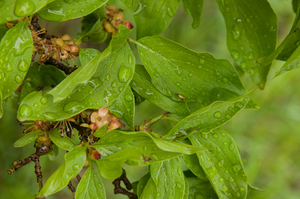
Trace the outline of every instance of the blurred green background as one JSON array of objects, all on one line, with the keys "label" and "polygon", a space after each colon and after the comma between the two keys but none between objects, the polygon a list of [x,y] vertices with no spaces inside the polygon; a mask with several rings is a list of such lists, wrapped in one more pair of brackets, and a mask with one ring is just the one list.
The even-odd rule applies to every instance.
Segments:
[{"label": "blurred green background", "polygon": [[[296,89],[300,87],[300,70],[293,71],[273,79],[274,74],[285,62],[276,61],[271,69],[267,86],[263,91],[258,90],[251,96],[254,101],[261,106],[261,110],[245,110],[240,113],[223,127],[228,131],[236,141],[240,149],[245,168],[249,178],[249,183],[264,190],[263,192],[251,192],[248,198],[255,199],[300,199],[300,92]],[[21,198],[25,199],[34,198],[34,194],[38,192],[38,186],[34,172],[34,164],[30,163],[9,177],[6,172],[11,166],[12,161],[26,158],[35,151],[31,144],[22,148],[14,148],[13,143],[22,136],[22,129],[16,121],[16,111],[7,104],[4,111],[4,116],[0,121],[0,198],[7,199]],[[200,28],[192,29],[191,25],[192,21],[191,17],[185,13],[181,4],[173,21],[162,35],[196,51],[212,53],[217,58],[224,58],[229,60],[233,63],[226,46],[226,34],[224,21],[219,11],[215,1],[207,0],[204,6]],[[278,38],[280,43],[289,31],[295,15],[292,10],[291,0],[269,0],[278,17],[279,33]],[[41,26],[48,28],[48,33],[59,36],[63,33],[68,33],[74,38],[76,33],[80,31],[80,18],[62,23],[57,23],[41,21]],[[136,124],[141,124],[144,120],[160,115],[163,111],[146,101],[136,107]],[[41,163],[44,181],[61,165],[64,152],[60,151],[59,155],[55,161],[50,161],[47,156],[41,158]],[[135,182],[148,171],[148,167],[132,167],[124,165],[130,181]],[[113,187],[110,181],[104,180],[108,199],[121,199],[126,197],[113,195]],[[71,193],[67,188],[60,192],[47,198],[51,199],[58,198],[71,198]],[[154,126],[155,131],[163,131],[170,128],[170,123],[164,121]],[[119,1],[112,1],[112,3],[124,9],[125,17],[133,22],[131,14]],[[89,47],[104,49],[107,44],[98,44],[84,43],[81,47]],[[247,76],[241,79],[249,90],[254,86]]]}]

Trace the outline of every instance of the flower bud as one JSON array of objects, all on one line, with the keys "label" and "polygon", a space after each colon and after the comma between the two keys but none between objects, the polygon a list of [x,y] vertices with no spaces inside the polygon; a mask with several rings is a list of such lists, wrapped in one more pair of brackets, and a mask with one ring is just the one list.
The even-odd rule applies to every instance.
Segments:
[{"label": "flower bud", "polygon": [[108,22],[104,22],[103,26],[105,31],[107,32],[111,32],[115,31],[114,27]]},{"label": "flower bud", "polygon": [[115,14],[113,18],[114,20],[118,20],[123,21],[124,19],[124,15],[122,13],[118,13],[116,14]]},{"label": "flower bud", "polygon": [[71,45],[69,46],[70,48],[71,55],[72,54],[76,56],[80,55],[79,54],[79,48],[75,45]]},{"label": "flower bud", "polygon": [[95,123],[97,119],[99,116],[97,112],[94,112],[90,114],[89,119],[92,123]]},{"label": "flower bud", "polygon": [[89,153],[91,158],[95,160],[99,160],[101,158],[101,154],[95,149],[94,148],[90,148]]},{"label": "flower bud", "polygon": [[98,111],[98,115],[101,117],[103,117],[107,115],[109,111],[108,108],[104,107],[100,108]]},{"label": "flower bud", "polygon": [[114,5],[111,5],[107,7],[107,10],[112,11],[110,12],[118,13],[119,11],[118,7]]},{"label": "flower bud", "polygon": [[84,166],[88,166],[89,164],[89,162],[87,158],[86,159],[84,165]]},{"label": "flower bud", "polygon": [[67,51],[62,50],[60,54],[60,59],[62,59],[63,60],[68,58],[68,56],[69,56]]},{"label": "flower bud", "polygon": [[109,131],[119,128],[121,126],[120,122],[116,121],[112,121],[109,126]]},{"label": "flower bud", "polygon": [[96,131],[98,128],[96,124],[92,124],[89,126],[91,130]]},{"label": "flower bud", "polygon": [[60,38],[64,41],[70,41],[73,39],[69,36],[71,35],[66,34],[62,34]]},{"label": "flower bud", "polygon": [[56,41],[56,45],[61,46],[65,45],[64,44],[64,42],[61,38],[57,38]]},{"label": "flower bud", "polygon": [[123,24],[124,25],[128,28],[131,29],[133,28],[133,26],[131,22],[129,21],[124,21]]},{"label": "flower bud", "polygon": [[64,44],[65,45],[61,46],[61,49],[65,51],[70,52],[71,49],[70,48],[68,45]]}]

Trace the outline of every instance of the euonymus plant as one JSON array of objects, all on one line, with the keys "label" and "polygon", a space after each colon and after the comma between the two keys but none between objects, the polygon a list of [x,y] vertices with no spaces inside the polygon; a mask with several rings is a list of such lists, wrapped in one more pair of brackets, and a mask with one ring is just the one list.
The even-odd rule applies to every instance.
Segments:
[{"label": "euonymus plant", "polygon": [[[258,105],[250,99],[250,95],[256,87],[264,90],[270,68],[274,59],[286,61],[276,76],[300,67],[300,32],[299,27],[300,13],[298,0],[292,1],[296,17],[290,32],[280,45],[276,47],[278,30],[276,16],[267,0],[216,0],[225,21],[227,33],[227,46],[235,63],[222,59],[217,59],[210,53],[193,51],[177,43],[159,35],[167,28],[175,14],[180,0],[121,0],[124,4],[122,9],[110,4],[109,0],[1,0],[0,8],[0,118],[3,114],[3,105],[10,98],[17,108],[17,118],[24,127],[24,136],[15,142],[14,147],[22,147],[33,142],[36,152],[23,160],[14,161],[13,166],[7,173],[11,174],[30,162],[34,162],[39,189],[36,198],[44,198],[61,190],[67,186],[72,192],[74,198],[106,198],[105,190],[100,176],[113,181],[115,194],[123,194],[131,198],[187,199],[194,198],[247,198],[248,191],[255,188],[248,184],[238,148],[230,134],[220,127],[243,109],[257,109]],[[77,38],[72,38],[68,35],[48,35],[46,29],[39,25],[38,18],[50,21],[62,22],[81,17],[81,32],[77,33]],[[141,124],[135,125],[135,106],[148,100],[166,112]],[[39,159],[47,154],[51,159],[57,155],[58,147],[66,151],[63,164],[47,179],[43,179]],[[199,26],[203,4],[203,0],[181,0],[185,10],[193,19],[193,29]],[[124,163],[133,166],[149,166],[149,173],[141,177],[138,182],[129,182],[122,167]],[[155,123],[159,124],[163,120],[172,120],[174,125],[169,131],[153,132],[150,127]],[[81,43],[87,41],[97,43],[109,41],[108,47],[102,52],[92,48],[80,48]],[[248,74],[255,85],[252,90],[247,91],[241,82],[238,71],[243,71]],[[132,11],[134,22],[127,21],[122,13],[124,9]],[[129,37],[130,31],[136,31],[136,38]],[[85,171],[83,176],[78,175],[81,170]],[[184,163],[189,170],[181,168]],[[121,186],[120,181],[124,182],[125,187]],[[80,64],[74,65],[78,59]]]}]

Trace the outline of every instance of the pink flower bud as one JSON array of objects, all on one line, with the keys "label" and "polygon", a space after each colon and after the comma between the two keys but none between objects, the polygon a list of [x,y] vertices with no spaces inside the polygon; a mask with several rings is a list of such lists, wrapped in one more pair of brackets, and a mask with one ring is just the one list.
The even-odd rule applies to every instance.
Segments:
[{"label": "pink flower bud", "polygon": [[107,115],[109,111],[106,107],[103,107],[98,110],[98,115],[101,117],[103,117]]}]

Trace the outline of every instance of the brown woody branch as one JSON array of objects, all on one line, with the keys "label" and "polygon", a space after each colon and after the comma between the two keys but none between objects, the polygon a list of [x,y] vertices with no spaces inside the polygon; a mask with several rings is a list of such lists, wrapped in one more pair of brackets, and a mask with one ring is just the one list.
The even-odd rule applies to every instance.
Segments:
[{"label": "brown woody branch", "polygon": [[[132,188],[132,186],[130,182],[126,176],[126,173],[124,169],[123,168],[123,172],[122,175],[118,178],[114,180],[112,184],[114,184],[115,188],[114,190],[114,194],[122,194],[128,196],[128,198],[133,199],[138,199],[137,195],[126,190],[131,190]],[[122,188],[120,184],[122,180],[126,187],[126,189]]]}]

